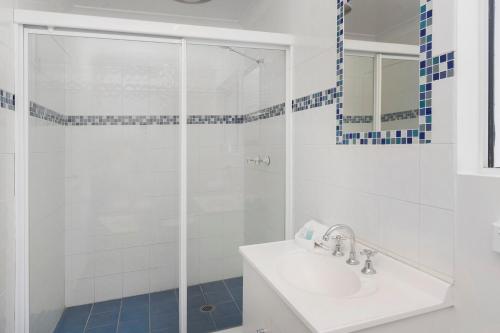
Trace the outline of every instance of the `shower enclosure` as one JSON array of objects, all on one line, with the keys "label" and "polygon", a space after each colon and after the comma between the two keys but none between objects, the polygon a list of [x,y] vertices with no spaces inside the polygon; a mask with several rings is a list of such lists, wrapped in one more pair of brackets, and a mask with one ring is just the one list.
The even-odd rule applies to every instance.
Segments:
[{"label": "shower enclosure", "polygon": [[287,224],[287,134],[289,130],[290,95],[287,91],[289,48],[285,45],[165,38],[37,28],[24,30],[24,83],[18,129],[24,138],[24,193],[18,207],[24,215],[25,273],[25,332],[35,333],[114,332],[214,332],[241,325],[243,305],[242,263],[238,251],[238,246],[286,239]]}]

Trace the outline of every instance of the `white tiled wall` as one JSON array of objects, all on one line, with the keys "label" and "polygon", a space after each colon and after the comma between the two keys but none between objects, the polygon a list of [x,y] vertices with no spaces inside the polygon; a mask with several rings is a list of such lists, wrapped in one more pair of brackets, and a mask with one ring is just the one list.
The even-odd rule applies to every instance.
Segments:
[{"label": "white tiled wall", "polygon": [[[71,306],[173,288],[178,286],[178,126],[68,126],[61,132],[44,122],[33,119],[33,135],[42,139],[32,141],[34,151],[45,157],[53,153],[53,159],[44,158],[38,165],[32,164],[36,189],[54,190],[61,184],[55,175],[65,177],[64,187],[46,198],[55,203],[63,195],[61,208],[64,214],[56,216],[64,220],[65,259],[58,261],[57,269],[63,267],[65,271],[65,304]],[[243,132],[246,125],[189,125],[189,194],[189,251],[188,272],[190,284],[212,281],[241,275],[241,260],[236,249],[246,242],[259,242],[283,237],[284,190],[283,121],[282,117],[251,125],[256,130]],[[116,42],[121,49],[131,48],[124,60],[100,40],[96,41],[65,38],[40,37],[35,43],[37,59],[31,82],[35,102],[67,115],[177,115],[178,106],[177,62],[169,45],[149,53],[146,45],[129,45],[125,42]],[[196,77],[189,81],[189,114],[240,114],[284,102],[284,52],[248,50],[255,58],[266,57],[266,62],[260,66],[227,49],[216,47],[211,51],[230,60],[215,64],[202,53],[189,53],[194,64],[190,67]],[[270,170],[244,170],[245,148],[253,152],[270,154],[274,160]],[[33,219],[33,225],[45,226],[33,235],[32,242],[42,244],[53,238],[42,236],[49,226],[57,227],[56,218],[42,223]],[[32,200],[33,209],[47,207],[44,197]],[[265,221],[279,221],[280,227],[264,229]],[[39,173],[51,169],[55,177],[42,179]],[[62,51],[65,62],[54,61]],[[250,215],[246,215],[245,204],[251,205]],[[245,230],[245,222],[256,220],[262,223],[251,223]],[[246,183],[252,195],[244,196]],[[57,85],[63,85],[65,92],[55,89]],[[143,65],[149,54],[151,62]],[[52,144],[53,151],[48,151],[47,144]],[[246,179],[249,172],[254,174],[250,179]],[[34,285],[43,279],[33,279]],[[248,86],[242,94],[243,83]],[[48,163],[59,163],[51,168]],[[245,139],[243,135],[253,133]]]},{"label": "white tiled wall", "polygon": [[67,138],[66,177],[66,276],[67,286],[66,299],[67,305],[72,305],[117,298],[178,287],[177,237],[178,233],[177,206],[178,187],[177,164],[177,126],[93,126],[73,127],[66,128]]},{"label": "white tiled wall", "polygon": [[[15,221],[14,202],[14,112],[0,107],[0,333],[9,333],[14,331],[14,306],[15,280],[15,232],[14,225]],[[14,27],[12,23],[12,10],[13,4],[11,0],[0,0],[0,64],[0,88],[13,93],[14,89]]]},{"label": "white tiled wall", "polygon": [[[284,116],[245,124],[213,125],[188,125],[188,203],[189,224],[188,229],[188,284],[212,281],[241,275],[242,265],[238,249],[239,245],[284,239]],[[240,48],[236,50],[257,59],[265,59],[260,65],[238,54],[219,47],[195,46],[189,45],[188,50],[188,114],[246,114],[284,102],[285,83],[284,78],[285,61],[284,52],[278,51]],[[244,159],[260,155],[271,155],[272,163],[270,168],[247,165]]]},{"label": "white tiled wall", "polygon": [[[299,227],[310,218],[316,218],[329,224],[338,223],[346,223],[353,226],[361,239],[378,246],[393,254],[450,277],[453,275],[452,262],[454,201],[454,143],[405,146],[336,146],[332,141],[332,134],[322,129],[326,127],[333,128],[335,121],[335,109],[327,106],[321,109],[299,112],[294,115],[295,133],[295,228]],[[438,84],[447,84],[453,86],[453,79]],[[434,112],[439,113],[443,109],[435,108]],[[325,135],[311,134],[316,131]]]},{"label": "white tiled wall", "polygon": [[63,126],[31,117],[30,122],[30,165],[29,170],[30,184],[29,188],[30,212],[29,228],[30,235],[30,320],[32,332],[46,332],[54,329],[65,306],[64,287],[65,280],[64,255],[64,246],[65,232],[64,227],[65,207],[64,170],[65,156],[65,130]]},{"label": "white tiled wall", "polygon": [[[65,127],[60,125],[30,116],[29,123],[30,134],[29,141],[29,202],[30,288],[30,332],[51,332],[55,327],[61,315],[65,305],[65,266],[64,262],[65,246],[65,186],[64,182],[65,174]],[[65,86],[64,78],[66,57],[64,53],[50,36],[40,36],[29,39],[30,55],[30,99],[52,109],[64,110],[65,106],[64,90]],[[50,63],[40,59],[50,59]]]},{"label": "white tiled wall", "polygon": [[229,124],[225,125],[188,125],[188,261],[188,283],[193,284],[212,281],[241,275],[241,264],[237,247],[243,244],[244,208],[244,183],[243,164],[244,154],[240,130],[240,125]]},{"label": "white tiled wall", "polygon": [[[204,124],[188,126],[188,278],[188,285],[240,276],[242,267],[237,248],[244,243],[244,180],[243,163],[245,155],[240,124],[224,124],[212,125]],[[243,114],[242,99],[245,93],[253,95],[258,86],[258,80],[255,84],[247,86],[244,93],[241,89],[243,85],[241,78],[245,67],[255,67],[252,63],[239,55],[224,48],[198,45],[188,45],[188,115],[202,115]]]},{"label": "white tiled wall", "polygon": [[0,210],[0,332],[5,333],[12,332],[13,328],[14,312],[14,270],[15,266],[14,255],[15,233],[14,224],[15,220],[14,207],[14,148],[12,135],[13,135],[14,114],[12,111],[0,108]]},{"label": "white tiled wall", "polygon": [[[280,116],[260,121],[247,123],[241,126],[243,144],[246,158],[264,157],[269,156],[271,162],[270,166],[256,165],[249,163],[244,163],[244,174],[245,190],[244,203],[245,211],[244,244],[252,244],[282,240],[284,236],[285,206],[285,193],[286,189],[285,182],[285,116]],[[260,65],[258,75],[249,75],[244,78],[244,82],[256,84],[253,94],[246,89],[243,104],[248,113],[266,107],[283,103],[286,97],[285,89],[286,85],[285,78],[285,55],[284,51],[267,52],[264,63]]]},{"label": "white tiled wall", "polygon": [[[72,306],[174,288],[178,287],[178,126],[109,126],[67,126],[65,169],[66,212],[65,216],[66,238],[65,264],[66,268],[66,306]],[[66,115],[178,115],[178,47],[169,45],[107,40],[65,38],[58,41],[68,55],[65,80]],[[123,57],[116,54],[116,48],[127,53]]]},{"label": "white tiled wall", "polygon": [[252,244],[284,240],[285,202],[285,193],[286,189],[285,182],[285,118],[281,116],[261,121],[253,122],[243,125],[243,134],[246,156],[253,158],[260,155],[262,157],[269,156],[271,160],[270,166],[261,165],[257,166],[247,162],[244,167],[245,193],[244,201],[245,209],[244,244]]},{"label": "white tiled wall", "polygon": [[[148,43],[128,41],[85,38],[59,38],[58,43],[63,46],[68,54],[68,62],[66,72],[66,89],[67,115],[178,115],[179,77],[179,46],[161,43]],[[121,50],[121,56],[117,55],[116,50]]]},{"label": "white tiled wall", "polygon": [[[256,165],[249,163],[244,163],[244,180],[245,184],[244,201],[245,212],[244,237],[244,244],[251,244],[276,241],[284,239],[285,203],[285,155],[285,120],[284,115],[260,121],[247,123],[241,126],[241,133],[245,154],[244,158],[269,157],[271,161],[270,166]],[[264,63],[259,66],[258,75],[248,75],[244,78],[244,82],[251,86],[255,86],[255,90],[245,89],[243,105],[247,113],[270,106],[283,103],[286,97],[285,88],[285,51],[267,51]]]},{"label": "white tiled wall", "polygon": [[[433,135],[435,140],[429,145],[387,146],[335,146],[335,106],[328,106],[295,113],[293,117],[294,125],[294,224],[297,229],[311,217],[329,224],[344,223],[352,225],[361,239],[379,247],[392,254],[451,278],[453,273],[454,204],[455,164],[454,103],[452,99],[455,93],[455,78],[434,82]],[[335,86],[335,24],[331,14],[336,12],[335,1],[320,4],[296,1],[289,2],[285,5],[278,1],[272,3],[261,1],[256,4],[254,11],[243,23],[247,27],[263,30],[293,33],[297,35],[296,55],[294,65],[294,95],[300,97]],[[433,30],[435,34],[434,45],[435,52],[451,51],[455,49],[452,12],[455,5],[454,0],[436,1]]]}]

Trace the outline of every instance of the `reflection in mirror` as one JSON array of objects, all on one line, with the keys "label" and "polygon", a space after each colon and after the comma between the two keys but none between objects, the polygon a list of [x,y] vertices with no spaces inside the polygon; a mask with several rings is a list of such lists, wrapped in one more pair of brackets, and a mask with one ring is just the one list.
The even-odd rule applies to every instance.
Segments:
[{"label": "reflection in mirror", "polygon": [[418,66],[418,59],[399,58],[382,58],[381,85],[381,130],[413,129],[418,127],[418,91],[419,87]]},{"label": "reflection in mirror", "polygon": [[419,46],[419,32],[418,28],[419,12],[419,0],[346,0],[345,11],[345,43],[343,123],[344,133],[418,128]]},{"label": "reflection in mirror", "polygon": [[346,53],[344,65],[344,73],[350,73],[344,77],[344,132],[364,132],[374,130],[373,118],[374,112],[374,81],[375,77],[374,68],[374,57],[369,55]]}]

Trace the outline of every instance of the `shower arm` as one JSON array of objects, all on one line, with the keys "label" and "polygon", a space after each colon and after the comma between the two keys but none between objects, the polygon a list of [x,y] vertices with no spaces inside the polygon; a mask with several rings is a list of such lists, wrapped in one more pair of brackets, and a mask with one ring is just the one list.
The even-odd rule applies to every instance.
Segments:
[{"label": "shower arm", "polygon": [[222,48],[224,48],[230,51],[248,59],[258,64],[262,64],[264,63],[264,59],[256,59],[252,57],[247,55],[244,53],[234,49],[234,48],[227,46],[222,46]]}]

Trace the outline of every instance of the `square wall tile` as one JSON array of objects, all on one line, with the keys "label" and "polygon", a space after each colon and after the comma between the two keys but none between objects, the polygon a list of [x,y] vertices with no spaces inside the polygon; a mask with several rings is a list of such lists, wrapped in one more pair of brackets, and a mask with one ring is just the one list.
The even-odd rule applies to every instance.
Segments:
[{"label": "square wall tile", "polygon": [[418,238],[419,232],[420,210],[419,205],[407,202],[385,198],[381,198],[380,205],[380,223],[381,227],[380,234],[381,239],[380,246],[397,255],[416,262],[418,259]]},{"label": "square wall tile", "polygon": [[0,109],[0,154],[13,154],[15,150],[14,142],[15,114],[14,112],[8,110],[4,110]]},{"label": "square wall tile", "polygon": [[380,221],[380,202],[381,198],[376,195],[336,188],[331,193],[326,200],[331,208],[331,216],[332,220],[327,224],[345,223],[352,227],[358,238],[369,242],[373,244],[380,244],[380,232],[381,228]]},{"label": "square wall tile", "polygon": [[388,196],[395,199],[417,203],[419,202],[419,172],[420,168],[419,161],[419,147],[416,145],[390,145],[386,146],[378,145],[373,148],[375,158],[369,166],[376,170],[374,177],[376,185],[375,188],[375,193],[381,195]]},{"label": "square wall tile", "polygon": [[107,301],[108,300],[118,299],[123,297],[123,274],[114,274],[95,278],[95,302]]},{"label": "square wall tile", "polygon": [[83,278],[92,277],[94,276],[95,268],[94,258],[92,254],[80,254],[74,255],[69,257],[70,269],[70,275],[71,279],[75,280]]},{"label": "square wall tile", "polygon": [[14,196],[14,154],[0,154],[0,201],[4,201],[9,200]]},{"label": "square wall tile", "polygon": [[66,281],[66,306],[73,306],[87,304],[94,302],[94,280],[90,278],[86,279],[83,279]]},{"label": "square wall tile", "polygon": [[455,145],[449,144],[429,144],[420,146],[421,157],[420,162],[420,179],[421,197],[420,199],[422,204],[445,209],[453,210],[455,205],[454,203],[455,197]]},{"label": "square wall tile", "polygon": [[177,288],[178,288],[179,284],[178,280],[178,267],[170,267],[166,268],[160,268],[150,269],[150,291],[155,292]]},{"label": "square wall tile", "polygon": [[456,78],[450,78],[446,80],[440,80],[433,83],[433,106],[432,125],[433,129],[432,134],[432,143],[456,143],[456,116],[457,112],[456,99]]},{"label": "square wall tile", "polygon": [[149,247],[143,246],[145,247],[136,247],[124,249],[122,253],[123,257],[123,271],[126,272],[141,270],[147,269],[149,266]]},{"label": "square wall tile", "polygon": [[149,271],[143,270],[144,271],[129,272],[123,274],[124,283],[123,286],[123,291],[124,297],[133,296],[148,293],[149,291]]},{"label": "square wall tile", "polygon": [[454,50],[456,50],[456,36],[455,32],[456,14],[456,0],[435,0],[433,3],[433,30],[432,28],[433,36],[433,54],[440,54]]},{"label": "square wall tile", "polygon": [[453,256],[454,248],[454,214],[452,211],[426,206],[421,206],[421,216],[419,234],[419,263],[437,272],[443,273],[451,277],[453,276],[453,272],[454,260]]},{"label": "square wall tile", "polygon": [[95,276],[101,276],[119,273],[122,272],[123,263],[122,260],[122,254],[120,250],[112,250],[114,251],[99,252],[94,254],[95,266]]}]

